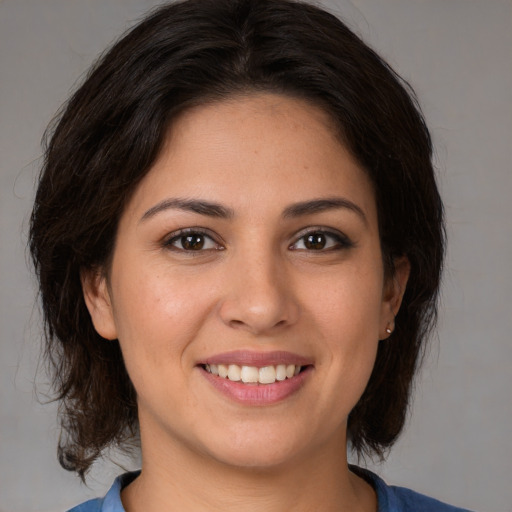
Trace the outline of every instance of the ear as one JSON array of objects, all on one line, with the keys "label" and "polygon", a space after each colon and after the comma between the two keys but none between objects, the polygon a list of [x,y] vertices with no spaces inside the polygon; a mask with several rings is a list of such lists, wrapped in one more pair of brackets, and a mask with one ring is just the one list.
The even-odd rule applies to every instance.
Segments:
[{"label": "ear", "polygon": [[398,313],[405,291],[410,272],[410,260],[405,256],[395,258],[393,262],[394,266],[392,275],[387,278],[384,286],[383,295],[381,320],[380,331],[380,340],[387,339],[391,334],[395,327],[395,318]]},{"label": "ear", "polygon": [[99,335],[106,339],[113,340],[117,338],[117,332],[114,320],[111,298],[109,293],[107,279],[102,269],[94,268],[81,271],[81,280],[84,299],[94,326]]}]

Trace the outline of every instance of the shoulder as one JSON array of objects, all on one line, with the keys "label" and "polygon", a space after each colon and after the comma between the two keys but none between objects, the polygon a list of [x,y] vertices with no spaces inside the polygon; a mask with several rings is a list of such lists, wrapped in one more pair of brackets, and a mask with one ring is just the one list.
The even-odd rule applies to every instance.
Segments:
[{"label": "shoulder", "polygon": [[121,499],[121,490],[138,476],[141,472],[130,472],[117,477],[112,486],[104,497],[89,500],[67,511],[69,512],[125,512]]},{"label": "shoulder", "polygon": [[[387,489],[389,500],[394,503],[396,508],[389,508],[389,512],[395,511],[406,512],[470,512],[466,509],[462,509],[442,502],[436,499],[429,497],[406,488],[393,486],[388,486]],[[387,512],[387,508],[383,510]]]},{"label": "shoulder", "polygon": [[378,512],[471,512],[466,509],[461,509],[403,487],[393,486],[389,486],[377,475],[365,469],[351,466],[352,471],[369,482],[374,488],[377,494],[378,500]]}]

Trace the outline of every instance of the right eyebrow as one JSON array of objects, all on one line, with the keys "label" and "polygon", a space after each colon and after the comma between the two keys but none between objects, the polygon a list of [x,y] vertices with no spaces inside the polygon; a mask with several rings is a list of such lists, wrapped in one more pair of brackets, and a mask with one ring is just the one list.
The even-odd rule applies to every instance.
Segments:
[{"label": "right eyebrow", "polygon": [[229,219],[234,216],[234,211],[217,203],[201,200],[178,198],[169,198],[160,202],[146,211],[141,218],[140,221],[141,222],[153,217],[159,213],[166,211],[170,209],[175,209],[185,211],[216,218]]},{"label": "right eyebrow", "polygon": [[283,213],[283,217],[288,218],[298,217],[306,215],[310,215],[334,209],[345,209],[357,214],[366,225],[368,221],[362,208],[352,201],[342,197],[328,197],[326,198],[319,198],[293,204],[286,208]]}]

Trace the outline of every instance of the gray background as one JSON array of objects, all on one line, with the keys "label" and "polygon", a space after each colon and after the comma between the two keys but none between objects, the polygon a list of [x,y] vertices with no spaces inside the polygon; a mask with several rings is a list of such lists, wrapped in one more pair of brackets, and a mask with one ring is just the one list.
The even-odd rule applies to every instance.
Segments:
[{"label": "gray background", "polygon": [[[449,246],[439,330],[418,385],[408,429],[385,464],[376,468],[387,480],[471,509],[493,512],[512,511],[512,444],[511,439],[512,344],[509,339],[512,331],[512,207],[510,199],[512,188],[512,0],[334,0],[324,2],[378,50],[417,90],[436,143],[436,159],[448,220]],[[0,0],[0,469],[0,510],[13,512],[62,510],[81,500],[103,492],[119,468],[110,464],[99,465],[93,472],[87,488],[58,466],[54,452],[58,434],[55,405],[40,405],[35,397],[34,382],[39,384],[40,399],[45,399],[44,373],[36,374],[40,331],[33,279],[27,268],[26,235],[35,177],[40,161],[40,138],[47,123],[100,51],[158,1],[143,0]]]}]

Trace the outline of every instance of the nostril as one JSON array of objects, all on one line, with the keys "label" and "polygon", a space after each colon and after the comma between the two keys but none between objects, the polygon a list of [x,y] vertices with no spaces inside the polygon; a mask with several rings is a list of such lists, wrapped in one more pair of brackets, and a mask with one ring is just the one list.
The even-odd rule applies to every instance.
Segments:
[{"label": "nostril", "polygon": [[277,297],[269,297],[252,293],[247,290],[243,293],[239,290],[235,289],[235,291],[227,296],[220,302],[218,312],[219,316],[223,323],[233,329],[246,330],[255,334],[260,334],[272,332],[276,329],[281,330],[293,324],[297,321],[298,313],[298,306],[293,299],[287,296]]},{"label": "nostril", "polygon": [[[247,325],[244,321],[235,319],[234,319],[229,322],[230,326],[234,328],[243,327]],[[287,324],[287,320],[284,319],[279,321],[274,325],[274,328],[279,327],[285,326]]]}]

